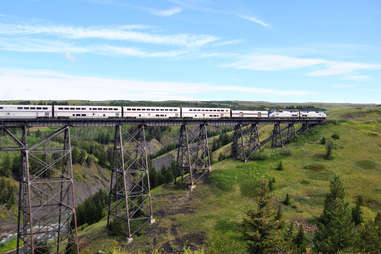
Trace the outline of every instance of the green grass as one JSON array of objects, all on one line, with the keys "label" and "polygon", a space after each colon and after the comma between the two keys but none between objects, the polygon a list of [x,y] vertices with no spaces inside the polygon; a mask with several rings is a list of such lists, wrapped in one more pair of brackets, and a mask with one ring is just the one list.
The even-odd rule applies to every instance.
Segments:
[{"label": "green grass", "polygon": [[[373,218],[377,210],[381,210],[381,188],[379,184],[381,180],[381,122],[378,116],[381,109],[371,108],[369,112],[365,109],[342,109],[329,112],[330,116],[338,120],[331,120],[325,125],[315,127],[308,133],[299,137],[283,149],[265,149],[261,153],[260,159],[246,163],[230,160],[213,163],[213,170],[205,183],[198,184],[192,193],[186,190],[179,190],[170,185],[160,186],[152,190],[154,214],[157,221],[145,234],[134,237],[134,241],[127,245],[125,239],[115,236],[110,236],[105,229],[106,219],[80,230],[81,242],[89,243],[83,253],[94,253],[99,250],[111,251],[117,248],[129,253],[150,253],[164,246],[171,245],[174,249],[179,239],[187,239],[189,245],[218,253],[245,253],[245,243],[241,240],[240,223],[247,209],[255,208],[255,195],[258,182],[265,178],[275,178],[273,195],[276,202],[281,203],[288,192],[291,200],[291,206],[282,206],[284,218],[288,221],[302,221],[313,225],[322,210],[325,196],[329,188],[329,181],[336,173],[342,177],[347,194],[347,200],[353,207],[355,198],[361,195],[364,199],[363,213],[366,220]],[[321,145],[319,141],[323,137],[334,144],[333,159],[329,160],[324,159],[325,145]],[[203,243],[193,240],[191,234],[204,234]],[[230,143],[215,152],[229,154]],[[268,135],[272,126],[265,126],[261,131],[262,136]],[[283,170],[275,170],[281,160],[283,165]],[[341,138],[333,139],[332,134],[336,134]]]},{"label": "green grass", "polygon": [[0,253],[3,253],[16,249],[17,245],[17,238],[15,238],[5,243],[1,244],[0,245]]}]

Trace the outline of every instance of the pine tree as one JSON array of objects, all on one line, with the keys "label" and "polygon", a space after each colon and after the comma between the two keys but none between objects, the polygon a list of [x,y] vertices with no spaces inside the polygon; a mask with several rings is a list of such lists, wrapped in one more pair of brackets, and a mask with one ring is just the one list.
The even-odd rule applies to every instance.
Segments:
[{"label": "pine tree", "polygon": [[360,198],[358,198],[356,202],[356,206],[353,208],[352,209],[352,220],[356,226],[362,223],[363,222],[363,218],[361,208],[361,204],[362,202]]},{"label": "pine tree", "polygon": [[267,184],[263,182],[261,187],[257,201],[257,209],[248,211],[247,216],[243,221],[242,225],[242,229],[244,237],[248,244],[248,249],[250,253],[264,254],[265,253],[277,253],[277,250],[281,244],[280,231],[281,221],[276,219],[276,211],[273,207],[273,201],[272,196],[270,196]]},{"label": "pine tree", "polygon": [[284,168],[282,162],[283,161],[280,161],[276,169],[279,171],[282,171]]},{"label": "pine tree", "polygon": [[345,195],[344,187],[342,182],[338,176],[335,176],[331,182],[330,187],[330,193],[327,194],[325,201],[323,212],[319,219],[313,241],[315,250],[318,252],[323,253],[332,254],[342,250],[347,250],[352,248],[355,240],[354,226],[352,220],[351,212],[348,207],[348,204],[344,201]]},{"label": "pine tree", "polygon": [[356,246],[357,246],[358,251],[364,253],[381,253],[381,239],[378,233],[378,228],[376,225],[375,221],[369,221],[360,227],[359,240]]},{"label": "pine tree", "polygon": [[282,208],[280,204],[278,206],[277,213],[275,218],[278,220],[281,220],[282,218]]},{"label": "pine tree", "polygon": [[307,240],[306,239],[304,232],[303,226],[300,223],[299,228],[299,230],[297,235],[296,236],[293,240],[293,241],[295,248],[295,253],[301,254],[302,253],[306,253]]},{"label": "pine tree", "polygon": [[284,201],[283,202],[284,204],[288,206],[289,205],[291,204],[290,198],[288,193],[287,193]]},{"label": "pine tree", "polygon": [[326,150],[325,159],[327,160],[331,160],[332,158],[332,154],[333,144],[330,140],[326,145]]}]

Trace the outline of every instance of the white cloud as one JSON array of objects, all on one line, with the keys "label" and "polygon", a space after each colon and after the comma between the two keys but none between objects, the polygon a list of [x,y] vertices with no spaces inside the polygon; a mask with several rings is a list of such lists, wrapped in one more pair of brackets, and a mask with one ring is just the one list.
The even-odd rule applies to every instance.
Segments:
[{"label": "white cloud", "polygon": [[149,32],[134,31],[131,26],[127,31],[128,26],[110,27],[81,27],[67,26],[45,25],[4,24],[0,24],[0,35],[24,36],[43,35],[55,36],[64,38],[77,40],[80,39],[90,39],[88,38],[96,39],[113,40],[132,41],[153,44],[159,44],[180,46],[193,47],[200,47],[212,42],[219,40],[220,39],[212,35],[198,34],[176,34],[168,35],[148,33]]},{"label": "white cloud", "polygon": [[[315,58],[301,58],[278,55],[250,55],[241,57],[234,63],[222,65],[222,67],[231,67],[236,69],[266,71],[278,71],[311,67],[315,68],[318,70],[308,72],[307,75],[312,76],[328,76],[349,74],[356,71],[367,70],[381,70],[381,65],[377,64],[373,64],[353,62],[334,61],[330,60]],[[358,78],[364,78],[363,76],[357,77]]]},{"label": "white cloud", "polygon": [[244,40],[238,39],[234,40],[233,40],[218,42],[214,43],[213,46],[220,46],[233,45],[241,43]]},{"label": "white cloud", "polygon": [[273,71],[293,69],[301,68],[316,65],[325,63],[325,61],[318,59],[299,58],[277,55],[252,55],[248,56],[241,57],[238,61],[230,64],[224,65],[224,67],[232,67],[238,69],[254,70],[269,71]]},{"label": "white cloud", "polygon": [[68,51],[65,52],[65,56],[68,60],[72,61],[75,61],[77,59]]},{"label": "white cloud", "polygon": [[253,16],[239,15],[240,18],[244,19],[249,21],[260,25],[264,27],[268,27],[271,26],[258,18]]},{"label": "white cloud", "polygon": [[156,51],[152,52],[139,49],[135,48],[123,47],[119,47],[105,44],[97,45],[77,46],[71,43],[52,40],[45,40],[25,38],[21,39],[5,39],[0,37],[0,50],[18,52],[28,52],[51,53],[63,53],[70,60],[75,60],[75,57],[70,54],[74,53],[79,54],[88,53],[102,55],[127,56],[144,57],[175,57],[186,54],[187,51],[183,50],[163,51]]},{"label": "white cloud", "polygon": [[345,78],[347,80],[361,81],[365,81],[369,80],[369,76],[365,75],[351,75]]},{"label": "white cloud", "polygon": [[[311,93],[304,91],[290,91],[258,88],[245,86],[229,86],[215,85],[200,83],[173,82],[157,81],[148,81],[121,79],[111,79],[94,77],[78,76],[73,76],[55,72],[35,70],[24,70],[0,69],[0,82],[3,86],[4,90],[0,95],[0,99],[4,100],[13,99],[43,99],[41,100],[64,99],[99,100],[116,99],[145,100],[162,100],[175,99],[194,100],[202,98],[208,93],[225,92],[229,92],[229,97],[233,98],[235,93],[243,93],[302,96]],[[33,87],[32,90],[27,88]]]},{"label": "white cloud", "polygon": [[159,10],[151,9],[150,12],[155,15],[160,16],[171,16],[179,13],[182,12],[182,8],[178,7],[174,7],[176,8],[173,8],[165,10]]}]

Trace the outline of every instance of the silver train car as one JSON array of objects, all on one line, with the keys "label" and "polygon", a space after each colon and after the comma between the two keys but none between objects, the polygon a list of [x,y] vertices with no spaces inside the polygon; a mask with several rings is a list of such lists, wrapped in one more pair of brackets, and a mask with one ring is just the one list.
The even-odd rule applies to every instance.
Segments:
[{"label": "silver train car", "polygon": [[88,119],[125,118],[148,119],[166,119],[173,118],[196,119],[210,119],[233,118],[305,118],[324,119],[327,117],[325,112],[321,111],[292,111],[286,110],[264,111],[229,109],[231,108],[213,108],[191,107],[165,107],[143,106],[96,106],[52,105],[0,105],[0,119],[14,119],[21,118],[25,119],[34,118],[67,118],[72,119],[79,118]]}]

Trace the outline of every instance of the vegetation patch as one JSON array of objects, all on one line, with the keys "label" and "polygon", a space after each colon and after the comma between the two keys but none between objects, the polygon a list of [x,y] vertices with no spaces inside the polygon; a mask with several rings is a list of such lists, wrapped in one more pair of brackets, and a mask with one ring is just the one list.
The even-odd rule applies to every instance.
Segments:
[{"label": "vegetation patch", "polygon": [[356,160],[355,165],[363,169],[376,169],[377,165],[374,161],[368,160],[359,160],[361,161],[357,161]]},{"label": "vegetation patch", "polygon": [[312,163],[307,165],[306,166],[305,164],[304,169],[312,170],[313,171],[318,171],[316,172],[320,171],[325,170],[325,166],[323,164],[317,163]]}]

